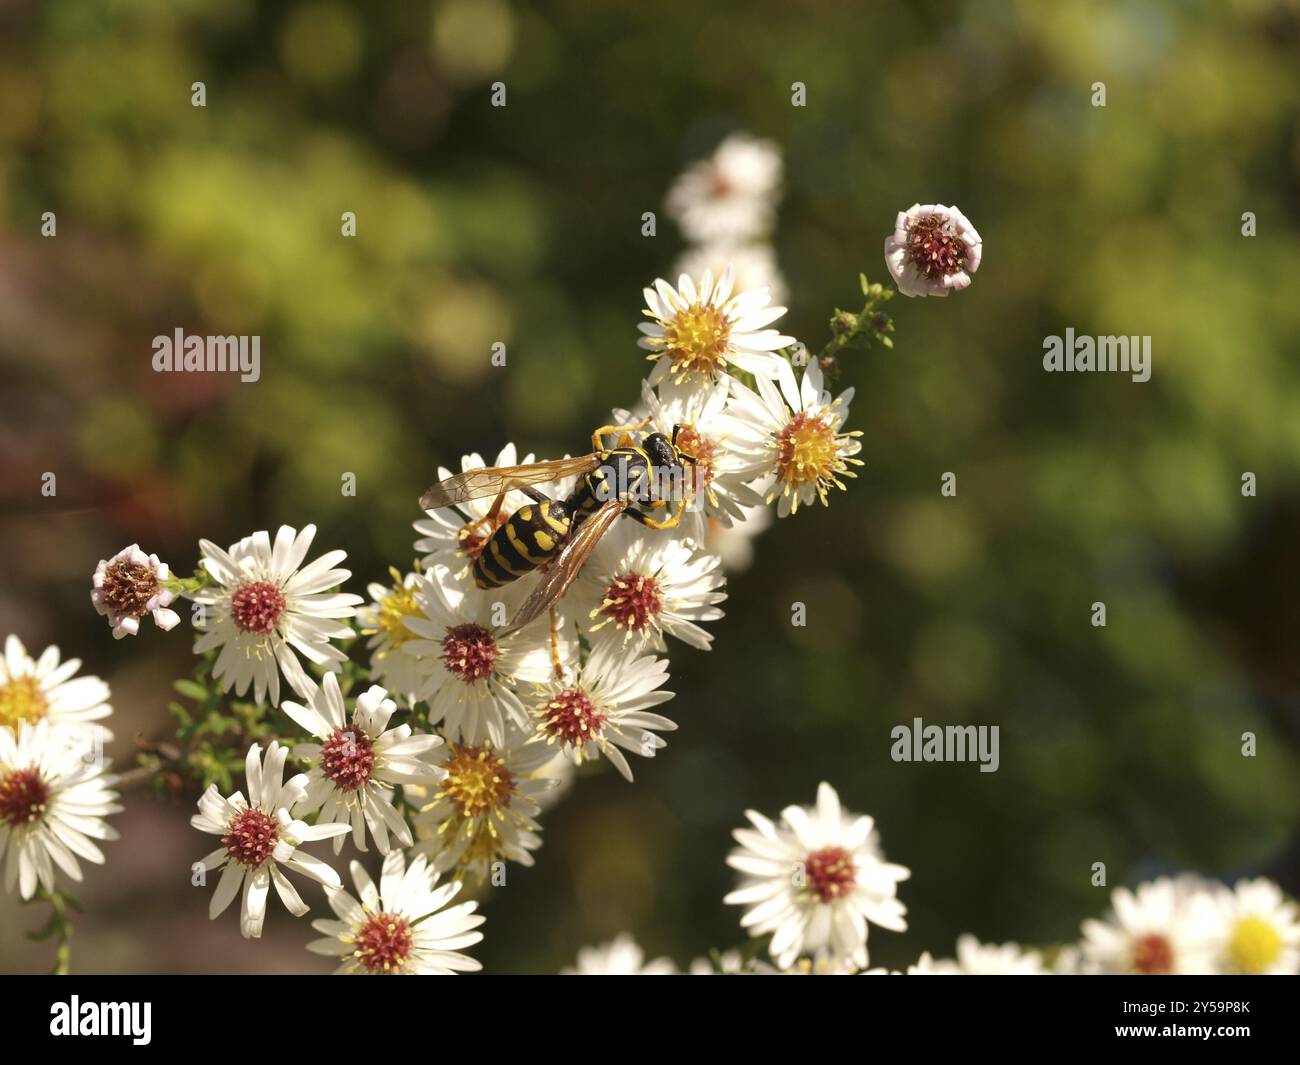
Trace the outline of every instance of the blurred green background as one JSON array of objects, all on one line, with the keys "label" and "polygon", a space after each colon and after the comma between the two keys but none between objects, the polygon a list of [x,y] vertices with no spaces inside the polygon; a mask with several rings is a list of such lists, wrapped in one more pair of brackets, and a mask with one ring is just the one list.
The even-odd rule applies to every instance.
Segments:
[{"label": "blurred green background", "polygon": [[[317,522],[319,548],[346,547],[355,590],[412,560],[414,501],[441,465],[512,440],[542,456],[577,451],[611,406],[632,403],[647,365],[634,345],[643,284],[668,270],[682,246],[665,215],[653,240],[639,230],[681,168],[738,128],[780,143],[787,173],[775,247],[792,292],[786,330],[819,347],[832,305],[854,305],[858,269],[883,279],[882,244],[897,211],[916,201],[957,203],[982,232],[986,255],[972,289],[951,300],[894,300],[896,350],[849,360],[866,467],[849,492],[760,536],[753,568],[737,577],[711,653],[673,646],[676,735],[631,787],[601,765],[547,816],[539,862],[489,899],[481,958],[490,970],[552,971],[622,929],[678,961],[742,940],[724,858],[746,806],[773,814],[831,780],[849,808],[876,816],[888,857],[910,866],[908,934],[873,933],[872,962],[903,965],[924,949],[950,954],[956,934],[1059,943],[1107,904],[1089,869],[1104,860],[1112,885],[1183,867],[1222,877],[1261,872],[1300,889],[1297,774],[1300,485],[1300,225],[1299,3],[770,3],[670,5],[485,1],[261,4],[224,0],[50,3],[0,2],[0,356],[3,378],[0,630],[80,657],[114,687],[115,758],[130,759],[133,735],[161,736],[171,681],[191,665],[184,631],[115,644],[87,597],[94,562],[135,540],[185,571],[201,535],[226,544],[255,529]],[[262,944],[243,943],[233,917],[211,924],[188,867],[208,846],[188,826],[192,796],[170,805],[138,794],[116,821],[124,836],[85,884],[73,970],[321,971],[306,924],[274,911]],[[151,337],[176,329],[263,337],[260,383],[151,372]],[[913,719],[1001,725],[1001,769],[892,763],[889,730]],[[1065,331],[1153,336],[1153,379],[1043,373],[1041,339]],[[43,914],[0,897],[0,968],[44,968],[49,951],[20,938]],[[788,624],[791,601],[808,603],[808,627]],[[41,212],[57,212],[58,238],[40,237]],[[958,473],[958,498],[939,496],[942,472]],[[357,212],[358,237],[339,236],[341,212]],[[39,495],[42,472],[58,473],[57,498]],[[490,366],[492,342],[508,344],[508,367]],[[1108,627],[1090,626],[1092,602],[1108,604]],[[1241,497],[1242,472],[1258,475],[1259,497]],[[1241,212],[1257,213],[1259,236],[1241,236]],[[807,107],[790,106],[791,82],[807,83]],[[1258,734],[1258,757],[1241,757],[1242,732]],[[508,85],[508,107],[488,106],[496,80]],[[1106,82],[1108,107],[1090,106],[1092,82]],[[190,106],[193,81],[207,83],[207,108]],[[357,498],[340,496],[342,472],[357,474]]]}]

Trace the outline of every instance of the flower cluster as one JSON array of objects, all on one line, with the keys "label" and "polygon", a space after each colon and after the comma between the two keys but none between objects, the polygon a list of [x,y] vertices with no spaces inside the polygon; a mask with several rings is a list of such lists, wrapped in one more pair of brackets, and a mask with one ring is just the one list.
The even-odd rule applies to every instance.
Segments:
[{"label": "flower cluster", "polygon": [[[832,786],[822,783],[814,807],[787,806],[777,823],[752,810],[747,813],[751,826],[734,831],[738,847],[726,861],[742,875],[740,885],[723,900],[745,908],[740,924],[765,945],[772,962],[762,961],[749,951],[729,950],[694,960],[688,971],[695,975],[733,974],[886,975],[887,968],[868,968],[867,935],[871,924],[895,931],[905,931],[905,909],[897,897],[897,885],[911,875],[905,867],[885,862],[872,818],[845,813]],[[907,975],[1159,975],[1190,974],[1275,975],[1300,973],[1300,910],[1270,879],[1241,880],[1233,887],[1191,875],[1159,879],[1112,892],[1111,911],[1103,920],[1085,919],[1080,941],[1046,952],[1014,943],[984,944],[969,933],[958,938],[955,958],[934,959],[928,951],[906,969]],[[625,934],[606,946],[582,950],[574,973],[628,974],[677,972],[669,958],[645,965],[643,950]]]},{"label": "flower cluster", "polygon": [[[536,860],[544,813],[582,762],[607,762],[630,783],[636,758],[654,758],[678,724],[660,711],[671,698],[668,652],[678,643],[708,651],[726,598],[724,572],[746,557],[752,534],[842,490],[861,464],[859,432],[847,428],[853,389],[831,390],[837,351],[885,337],[893,325],[874,307],[894,293],[860,278],[867,305],[859,315],[835,312],[831,342],[818,360],[779,326],[787,308],[773,302],[784,287],[770,245],[783,170],[773,144],[737,134],[680,176],[667,203],[692,246],[675,282],[659,278],[645,288],[639,343],[651,365],[632,410],[616,409],[608,432],[618,447],[670,440],[686,477],[675,496],[647,496],[601,537],[549,612],[514,620],[584,519],[574,468],[545,467],[559,479],[526,487],[502,477],[503,495],[468,493],[416,521],[415,565],[368,587],[368,600],[346,590],[345,551],[314,552],[315,526],[255,532],[226,547],[203,538],[194,575],[183,579],[135,544],[100,562],[92,577],[92,601],[117,636],[136,635],[146,614],[164,631],[177,626],[176,598],[190,599],[199,665],[176,689],[198,706],[172,705],[180,753],[142,755],[141,771],[196,776],[203,789],[192,825],[220,843],[193,866],[196,885],[219,872],[209,905],[214,919],[240,897],[240,933],[261,936],[271,889],[294,916],[310,910],[290,875],[322,884],[333,919],[318,919],[311,950],[339,958],[342,973],[459,972],[478,967],[462,950],[481,939],[478,900],[451,901]],[[49,650],[36,662],[11,638],[0,673],[0,855],[8,848],[7,878],[25,896],[55,890],[54,867],[79,878],[78,857],[103,860],[92,839],[113,838],[104,816],[117,810],[102,759],[75,758],[76,743],[105,741],[108,688]],[[883,859],[871,819],[845,815],[833,790],[824,786],[813,811],[791,806],[775,823],[753,812],[730,861],[746,878],[726,901],[746,907],[743,926],[764,937],[777,967],[864,968],[868,925],[905,929],[897,885],[909,872]],[[901,214],[886,262],[906,294],[964,288],[979,262],[979,237],[956,209],[932,207]],[[351,861],[354,897],[332,864],[309,849],[328,839],[339,856],[349,840],[355,852],[379,851],[383,865],[378,888],[358,861]],[[621,940],[578,961],[581,971],[642,970],[640,951]],[[534,463],[509,443],[489,463],[477,454],[462,456],[459,473]],[[510,516],[529,522],[558,505],[569,521],[521,542]]]}]

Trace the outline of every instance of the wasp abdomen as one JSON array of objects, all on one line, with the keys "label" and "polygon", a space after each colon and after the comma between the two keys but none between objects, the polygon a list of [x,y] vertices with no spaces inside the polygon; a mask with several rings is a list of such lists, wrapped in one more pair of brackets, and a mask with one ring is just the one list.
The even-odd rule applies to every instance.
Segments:
[{"label": "wasp abdomen", "polygon": [[548,561],[558,552],[570,530],[572,519],[568,502],[549,501],[525,505],[514,512],[487,542],[473,564],[474,582],[481,588],[499,587],[527,574]]}]

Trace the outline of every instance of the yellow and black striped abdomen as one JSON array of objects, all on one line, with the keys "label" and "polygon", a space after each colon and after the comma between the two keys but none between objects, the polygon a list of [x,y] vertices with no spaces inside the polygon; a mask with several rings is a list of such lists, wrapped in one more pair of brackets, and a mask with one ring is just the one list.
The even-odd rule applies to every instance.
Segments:
[{"label": "yellow and black striped abdomen", "polygon": [[548,501],[543,503],[527,504],[514,512],[489,540],[473,564],[474,581],[480,589],[498,587],[525,575],[551,559],[563,544],[571,528],[570,504],[560,501]]}]

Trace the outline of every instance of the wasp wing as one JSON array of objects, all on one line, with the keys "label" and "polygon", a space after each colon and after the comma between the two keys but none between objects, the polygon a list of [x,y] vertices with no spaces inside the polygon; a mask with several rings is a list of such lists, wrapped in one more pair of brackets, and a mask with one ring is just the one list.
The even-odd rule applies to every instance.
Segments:
[{"label": "wasp wing", "polygon": [[600,462],[600,455],[594,454],[507,467],[488,467],[466,471],[446,479],[432,486],[419,500],[421,510],[430,510],[453,505],[478,498],[496,495],[510,487],[535,484],[587,473],[597,468]]},{"label": "wasp wing", "polygon": [[523,627],[542,614],[563,596],[600,540],[618,518],[627,510],[629,503],[623,499],[613,499],[606,502],[593,514],[583,522],[543,573],[541,581],[513,617],[509,627],[512,631]]}]

